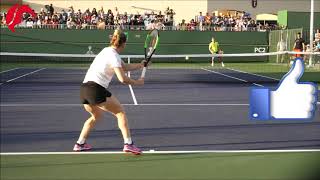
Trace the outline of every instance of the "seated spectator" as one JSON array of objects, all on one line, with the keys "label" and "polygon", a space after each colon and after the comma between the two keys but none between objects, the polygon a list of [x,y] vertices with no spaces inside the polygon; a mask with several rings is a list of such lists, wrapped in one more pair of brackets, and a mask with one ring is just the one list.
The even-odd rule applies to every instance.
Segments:
[{"label": "seated spectator", "polygon": [[67,28],[70,29],[76,28],[75,27],[75,23],[72,17],[69,17],[67,21]]},{"label": "seated spectator", "polygon": [[156,20],[155,29],[160,30],[164,30],[165,29],[165,25],[159,20]]},{"label": "seated spectator", "polygon": [[316,44],[315,49],[316,52],[320,52],[320,42],[319,40]]},{"label": "seated spectator", "polygon": [[99,18],[98,24],[97,25],[97,29],[105,29],[105,23],[102,18]]},{"label": "seated spectator", "polygon": [[319,33],[320,29],[317,29],[314,37],[315,37],[315,41],[316,43],[320,42],[320,31]]},{"label": "seated spectator", "polygon": [[26,22],[26,27],[29,28],[33,28],[34,23],[31,17],[29,17]]},{"label": "seated spectator", "polygon": [[182,22],[180,24],[179,30],[183,30],[183,31],[187,30],[187,24],[186,24],[184,19],[182,19]]},{"label": "seated spectator", "polygon": [[4,24],[6,24],[6,14],[5,13],[1,13],[1,20],[0,21],[1,25]]},{"label": "seated spectator", "polygon": [[196,28],[196,21],[195,23],[194,19],[191,19],[190,23],[188,25],[188,30],[190,31],[194,31]]},{"label": "seated spectator", "polygon": [[150,22],[146,28],[146,30],[150,30],[155,29],[156,26],[155,21],[155,20],[151,20],[151,24]]},{"label": "seated spectator", "polygon": [[91,15],[93,16],[94,14],[97,18],[98,16],[98,11],[97,13],[96,8],[93,8],[92,11]]}]

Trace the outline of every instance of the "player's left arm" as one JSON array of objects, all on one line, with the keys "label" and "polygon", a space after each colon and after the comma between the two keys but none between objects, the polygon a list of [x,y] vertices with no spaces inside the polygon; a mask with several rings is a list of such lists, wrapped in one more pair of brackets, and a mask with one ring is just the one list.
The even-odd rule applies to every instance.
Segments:
[{"label": "player's left arm", "polygon": [[142,60],[141,63],[137,63],[127,64],[122,61],[122,64],[123,70],[127,72],[128,71],[133,71],[142,69],[144,66],[144,62],[147,62],[144,60]]},{"label": "player's left arm", "polygon": [[208,48],[211,53],[212,54],[213,54],[212,45],[212,43],[210,43],[209,46],[209,48]]}]

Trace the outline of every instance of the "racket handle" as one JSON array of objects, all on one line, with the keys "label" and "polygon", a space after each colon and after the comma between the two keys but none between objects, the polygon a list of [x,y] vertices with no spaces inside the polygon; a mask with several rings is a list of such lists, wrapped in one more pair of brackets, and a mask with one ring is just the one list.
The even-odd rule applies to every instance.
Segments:
[{"label": "racket handle", "polygon": [[147,68],[145,67],[143,67],[142,74],[141,73],[141,78],[144,78],[145,76],[145,75]]}]

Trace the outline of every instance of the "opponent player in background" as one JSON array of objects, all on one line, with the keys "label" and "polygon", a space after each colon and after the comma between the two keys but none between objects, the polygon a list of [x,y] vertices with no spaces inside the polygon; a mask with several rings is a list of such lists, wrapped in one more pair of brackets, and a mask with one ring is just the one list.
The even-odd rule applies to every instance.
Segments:
[{"label": "opponent player in background", "polygon": [[[293,51],[298,52],[303,52],[305,48],[305,43],[302,37],[301,38],[301,33],[299,33],[301,32],[297,33],[297,38],[295,39],[293,47]],[[301,55],[299,54],[297,54],[296,53],[295,58],[297,57],[301,57]]]},{"label": "opponent player in background", "polygon": [[[223,54],[223,51],[220,49],[219,44],[217,41],[215,41],[214,37],[212,37],[211,42],[209,45],[209,50],[211,53],[212,54]],[[222,60],[222,57],[218,57],[219,61],[219,63],[220,61],[223,68],[225,66]],[[211,66],[214,66],[214,58],[216,57],[212,57],[211,60]]]},{"label": "opponent player in background", "polygon": [[87,72],[80,90],[80,98],[86,111],[90,113],[91,117],[85,121],[84,125],[78,140],[74,146],[73,151],[80,151],[89,150],[92,148],[86,141],[91,130],[96,125],[97,121],[101,119],[104,112],[109,112],[117,118],[118,126],[121,131],[124,141],[124,145],[123,152],[130,152],[136,154],[141,154],[141,150],[134,145],[132,141],[126,114],[123,107],[115,96],[110,93],[107,89],[114,74],[115,74],[120,82],[124,84],[137,85],[143,85],[145,79],[141,78],[137,80],[132,79],[125,75],[125,71],[129,71],[138,70],[143,68],[143,62],[135,64],[126,64],[120,59],[119,53],[124,50],[126,43],[126,35],[118,29],[114,33],[110,43],[110,47],[104,48],[95,58]]}]

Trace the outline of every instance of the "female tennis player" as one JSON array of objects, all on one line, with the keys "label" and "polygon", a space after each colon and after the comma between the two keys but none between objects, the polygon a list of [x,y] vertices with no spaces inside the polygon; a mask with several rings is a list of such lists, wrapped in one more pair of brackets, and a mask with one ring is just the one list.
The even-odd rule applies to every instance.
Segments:
[{"label": "female tennis player", "polygon": [[124,50],[126,43],[126,35],[119,30],[116,30],[113,35],[109,47],[104,48],[95,58],[87,72],[80,90],[80,98],[84,106],[84,109],[91,114],[90,118],[86,120],[78,140],[74,146],[73,151],[82,151],[89,150],[92,148],[86,141],[91,129],[95,126],[96,122],[102,118],[102,114],[107,111],[114,115],[117,119],[119,128],[121,131],[124,141],[124,146],[123,151],[135,154],[141,154],[142,151],[133,144],[130,133],[127,117],[123,107],[115,96],[110,93],[107,89],[114,74],[115,74],[119,81],[124,84],[137,85],[143,85],[145,79],[141,78],[137,80],[132,79],[125,75],[125,71],[130,71],[142,69],[144,61],[140,63],[132,64],[126,64],[120,59],[119,53]]}]

